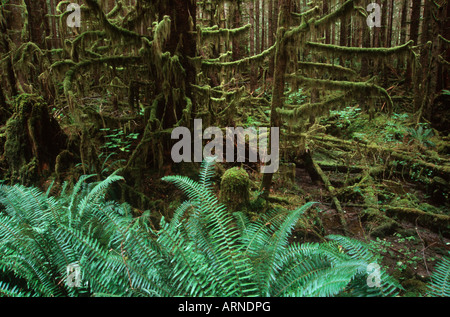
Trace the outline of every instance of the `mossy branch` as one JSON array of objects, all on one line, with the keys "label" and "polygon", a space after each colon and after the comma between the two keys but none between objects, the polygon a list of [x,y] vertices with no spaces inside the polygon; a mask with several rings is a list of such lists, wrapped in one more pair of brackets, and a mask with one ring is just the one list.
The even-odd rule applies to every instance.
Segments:
[{"label": "mossy branch", "polygon": [[339,19],[340,19],[341,16],[344,16],[351,12],[354,8],[354,0],[347,0],[345,3],[332,13],[326,15],[319,19],[314,21],[314,25],[317,27],[321,25],[328,24],[332,23]]},{"label": "mossy branch", "polygon": [[345,212],[342,208],[340,202],[336,196],[337,195],[337,191],[336,190],[332,185],[329,179],[317,163],[313,160],[312,161],[312,162],[314,169],[320,177],[331,196],[333,201],[333,204],[338,212],[340,219],[341,224],[346,232],[348,230],[347,225],[345,218]]},{"label": "mossy branch", "polygon": [[117,2],[113,9],[107,14],[107,18],[115,18],[122,8],[123,6],[123,4],[121,0],[117,1],[115,2]]},{"label": "mossy branch", "polygon": [[202,66],[205,67],[234,67],[239,66],[243,64],[247,64],[251,62],[255,62],[264,59],[265,57],[271,55],[274,50],[276,46],[276,44],[273,45],[259,54],[244,58],[239,60],[228,62],[219,62],[213,61],[215,62],[207,61],[202,61]]},{"label": "mossy branch", "polygon": [[449,62],[443,58],[443,57],[439,55],[438,58],[439,62],[443,65],[447,67],[449,67],[450,66],[450,62]]},{"label": "mossy branch", "polygon": [[208,27],[207,28],[203,27],[197,26],[197,32],[200,33],[201,37],[204,38],[208,36],[233,36],[238,35],[245,32],[249,29],[251,28],[251,24],[247,24],[241,27],[229,29],[227,28],[218,28],[218,26]]},{"label": "mossy branch", "polygon": [[329,44],[325,44],[312,42],[306,42],[306,46],[311,49],[322,52],[331,53],[337,55],[342,55],[346,56],[351,55],[355,55],[367,57],[387,57],[392,55],[401,53],[410,49],[414,41],[411,40],[404,44],[399,46],[388,48],[370,48],[352,47],[348,47]]},{"label": "mossy branch", "polygon": [[[73,95],[72,88],[72,84],[75,76],[81,69],[98,64],[104,64],[123,65],[133,63],[138,63],[142,62],[142,57],[136,56],[112,56],[110,57],[105,57],[93,59],[82,61],[72,66],[66,73],[65,78],[63,84],[65,94],[70,97]],[[66,60],[65,61],[57,62],[52,65],[52,67],[56,67],[60,66],[64,64],[70,64],[74,62]]]},{"label": "mossy branch", "polygon": [[318,86],[322,87],[326,89],[352,91],[362,93],[366,93],[370,94],[377,93],[383,95],[388,103],[388,108],[391,112],[393,108],[393,103],[391,97],[385,89],[380,86],[367,82],[336,81],[323,79],[319,79],[309,78],[295,74],[286,76],[292,79],[304,84],[317,87]]},{"label": "mossy branch", "polygon": [[118,35],[128,39],[140,41],[146,37],[137,33],[124,28],[118,26],[110,22],[108,18],[105,14],[96,0],[86,0],[86,2],[89,7],[98,17],[103,26],[105,27],[106,31],[114,37],[114,36]]},{"label": "mossy branch", "polygon": [[284,37],[288,39],[302,32],[309,30],[310,26],[318,27],[326,24],[330,24],[336,21],[342,16],[346,15],[354,9],[354,0],[348,0],[332,13],[326,15],[321,18],[317,19],[313,18],[310,19],[306,22],[304,18],[299,26],[291,28],[290,30],[286,31]]},{"label": "mossy branch", "polygon": [[301,13],[291,12],[291,15],[296,18],[305,18],[312,14],[320,12],[319,11],[319,7],[317,6],[314,7],[306,11]]},{"label": "mossy branch", "polygon": [[348,93],[345,93],[338,96],[329,98],[321,102],[313,103],[308,103],[301,105],[297,106],[293,109],[281,109],[279,108],[275,110],[283,117],[288,119],[295,119],[307,117],[311,114],[319,115],[330,109],[334,105],[339,104],[348,97]]},{"label": "mossy branch", "polygon": [[445,38],[441,35],[439,33],[438,38],[441,40],[443,40],[441,41],[447,45],[450,45],[450,40],[449,40]]},{"label": "mossy branch", "polygon": [[305,62],[300,62],[299,60],[298,65],[304,68],[313,68],[319,71],[324,71],[328,72],[332,74],[345,74],[354,77],[358,74],[352,69],[338,65],[335,65],[323,63]]}]

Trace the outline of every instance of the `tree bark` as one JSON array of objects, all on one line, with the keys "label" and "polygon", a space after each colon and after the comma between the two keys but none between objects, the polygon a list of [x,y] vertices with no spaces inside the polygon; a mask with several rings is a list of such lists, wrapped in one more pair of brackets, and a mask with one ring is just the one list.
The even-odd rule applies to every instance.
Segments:
[{"label": "tree bark", "polygon": [[[421,0],[412,0],[412,5],[410,21],[410,40],[414,40],[414,45],[418,45],[419,26],[420,22],[420,20]],[[412,75],[413,77],[412,71],[413,67],[412,63],[415,63],[415,61],[411,60],[408,63],[405,78],[405,83],[408,88],[411,85],[412,81]]]},{"label": "tree bark", "polygon": [[[401,14],[400,31],[400,36],[398,45],[402,45],[406,42],[407,26],[407,14],[408,10],[409,2],[408,0],[404,0],[402,6]],[[399,69],[403,69],[405,64],[405,62],[404,58],[400,58],[402,59],[399,59]]]},{"label": "tree bark", "polygon": [[[249,21],[251,25],[250,32],[250,54],[251,56],[255,55],[255,32],[254,11],[254,7],[255,3],[254,0],[250,0],[252,1],[249,1]],[[257,83],[257,77],[256,70],[254,64],[251,65],[250,76],[250,89],[252,92],[256,89]]]},{"label": "tree bark", "polygon": [[[284,100],[285,76],[288,58],[286,39],[284,37],[285,30],[289,29],[290,23],[290,14],[291,0],[280,0],[280,13],[278,18],[277,43],[275,55],[274,76],[272,96],[271,109],[270,127],[281,127],[281,120],[277,110],[283,108]],[[268,196],[272,185],[273,173],[264,173],[261,185],[261,190],[263,193],[263,198]]]}]

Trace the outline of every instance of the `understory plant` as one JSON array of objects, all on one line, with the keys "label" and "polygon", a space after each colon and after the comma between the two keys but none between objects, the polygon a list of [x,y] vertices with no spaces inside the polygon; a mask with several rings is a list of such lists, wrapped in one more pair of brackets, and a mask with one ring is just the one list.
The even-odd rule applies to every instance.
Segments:
[{"label": "understory plant", "polygon": [[[124,180],[115,173],[103,181],[95,183],[87,183],[88,176],[82,177],[70,192],[64,188],[57,198],[37,189],[17,185],[0,187],[0,268],[0,294],[7,296],[261,296],[379,296],[396,295],[401,286],[382,269],[368,270],[377,267],[380,257],[371,252],[366,244],[347,237],[332,235],[324,243],[298,243],[289,241],[290,234],[299,219],[314,203],[310,202],[292,211],[271,211],[261,215],[257,221],[251,222],[243,212],[230,213],[218,200],[212,189],[211,180],[214,170],[214,163],[206,160],[202,165],[198,182],[184,176],[167,176],[162,179],[181,188],[189,199],[177,208],[170,222],[162,218],[159,231],[149,224],[148,212],[139,217],[131,217],[129,205],[107,200],[108,187],[111,183]],[[75,263],[80,270],[80,283],[75,288],[66,269]]]},{"label": "understory plant", "polygon": [[434,297],[450,297],[450,252],[448,252],[447,256],[444,256],[437,264],[435,269],[430,276],[431,280],[428,286],[428,295]]}]

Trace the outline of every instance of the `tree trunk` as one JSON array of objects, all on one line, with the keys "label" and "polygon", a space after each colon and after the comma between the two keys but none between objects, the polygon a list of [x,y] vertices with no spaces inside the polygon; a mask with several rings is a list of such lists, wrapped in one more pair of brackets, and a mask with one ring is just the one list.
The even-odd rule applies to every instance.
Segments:
[{"label": "tree trunk", "polygon": [[[251,25],[250,32],[250,54],[251,56],[255,55],[255,32],[254,11],[254,7],[255,3],[254,0],[250,0],[252,1],[249,1],[249,21]],[[253,92],[257,87],[257,77],[256,70],[254,64],[251,65],[250,76],[250,90]]]},{"label": "tree trunk", "polygon": [[[21,36],[24,25],[22,17],[23,10],[22,1],[20,0],[12,0],[7,4],[5,4],[5,8],[8,13],[6,16],[6,29],[4,35],[9,36],[13,45],[12,46],[7,42],[5,47],[8,51],[12,51],[14,48],[18,48],[22,44],[22,40]],[[15,96],[24,91],[24,90],[28,91],[27,87],[25,86],[26,82],[24,75],[20,72],[16,72],[12,64],[12,59],[9,59],[6,66],[8,74],[8,80],[10,85],[11,91],[11,96]]]},{"label": "tree trunk", "polygon": [[386,39],[386,47],[391,47],[392,45],[392,41],[393,23],[393,16],[394,4],[394,0],[389,0],[388,15],[388,19]]},{"label": "tree trunk", "polygon": [[[421,1],[422,0],[412,0],[412,5],[410,23],[410,40],[414,41],[414,45],[418,45],[418,39],[420,19]],[[413,68],[412,63],[415,63],[415,61],[411,60],[408,63],[405,78],[405,82],[406,86],[410,86],[412,82],[412,75],[413,77],[412,70]]]},{"label": "tree trunk", "polygon": [[[325,15],[329,13],[329,0],[324,0],[323,2],[322,11],[323,15]],[[330,44],[330,28],[328,25],[325,30],[325,44]]]},{"label": "tree trunk", "polygon": [[261,0],[261,39],[261,46],[260,50],[261,52],[265,50],[266,44],[266,35],[265,28],[266,30],[265,23],[265,0]]},{"label": "tree trunk", "polygon": [[[283,109],[284,99],[285,77],[287,66],[288,56],[286,39],[284,37],[285,30],[287,30],[290,25],[290,14],[291,0],[280,0],[280,12],[278,20],[277,41],[277,45],[275,55],[275,61],[274,76],[272,96],[271,109],[270,127],[281,127],[281,119],[276,109]],[[263,192],[263,196],[267,197],[270,191],[272,184],[273,173],[264,173],[261,185],[261,191]]]},{"label": "tree trunk", "polygon": [[[241,1],[239,0],[233,5],[233,28],[237,28],[241,26]],[[239,36],[234,36],[232,42],[232,47],[233,45],[232,52],[232,56],[233,60],[237,60],[241,58],[241,54],[239,42]]]},{"label": "tree trunk", "polygon": [[256,44],[255,51],[258,55],[259,54],[260,44],[260,0],[254,0],[255,2],[255,46]]},{"label": "tree trunk", "polygon": [[47,2],[44,0],[25,0],[26,5],[28,14],[28,25],[30,37],[30,40],[36,44],[41,48],[46,49],[48,48],[46,44],[46,36],[50,36],[50,30],[48,20],[46,16],[48,13],[47,6]]},{"label": "tree trunk", "polygon": [[[271,47],[275,42],[275,37],[274,37],[277,32],[278,26],[278,22],[279,2],[281,0],[268,0],[273,3],[272,8],[272,15],[270,15],[272,21],[271,26],[269,33],[271,37]],[[270,77],[273,77],[274,75],[275,57],[272,55],[269,59],[269,70],[268,72]]]},{"label": "tree trunk", "polygon": [[[404,1],[402,5],[401,17],[400,28],[400,36],[398,45],[402,45],[406,42],[407,26],[407,14],[408,10],[409,2],[408,0],[404,0]],[[399,69],[403,69],[404,67],[405,61],[403,58],[399,59]]]}]

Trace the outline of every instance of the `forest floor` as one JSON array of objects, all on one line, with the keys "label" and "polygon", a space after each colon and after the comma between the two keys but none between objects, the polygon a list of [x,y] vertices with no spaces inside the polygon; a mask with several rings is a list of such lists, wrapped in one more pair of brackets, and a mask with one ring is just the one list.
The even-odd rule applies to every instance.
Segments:
[{"label": "forest floor", "polygon": [[[404,296],[417,296],[424,293],[429,276],[438,260],[450,250],[450,239],[425,227],[418,225],[411,221],[399,220],[399,226],[395,231],[385,235],[372,236],[367,227],[367,221],[364,217],[364,207],[346,207],[344,203],[345,217],[348,227],[348,232],[343,231],[338,211],[331,207],[330,199],[326,195],[327,189],[321,184],[314,184],[305,169],[296,168],[296,183],[303,191],[308,193],[311,200],[320,203],[315,207],[320,210],[318,214],[323,230],[323,236],[334,234],[346,235],[368,243],[383,256],[383,263],[389,273],[396,277],[405,289]],[[298,242],[313,241],[321,241],[314,230],[317,230],[317,223],[316,226],[311,226],[305,230],[305,228],[297,228],[294,234]],[[411,185],[409,193],[415,196],[426,195],[419,189]]]},{"label": "forest floor", "polygon": [[[405,289],[403,296],[423,296],[431,272],[439,259],[450,251],[449,218],[450,214],[448,177],[449,150],[440,133],[426,124],[415,126],[408,114],[380,115],[372,120],[357,108],[348,108],[321,122],[328,127],[311,145],[312,158],[322,179],[317,180],[306,165],[296,161],[295,171],[281,172],[275,179],[272,195],[289,203],[279,203],[287,208],[309,201],[319,202],[306,216],[303,222],[297,226],[293,239],[300,242],[319,241],[327,235],[338,234],[349,236],[367,243],[383,257],[383,264],[391,274],[397,278]],[[343,221],[347,224],[344,231]]]}]

